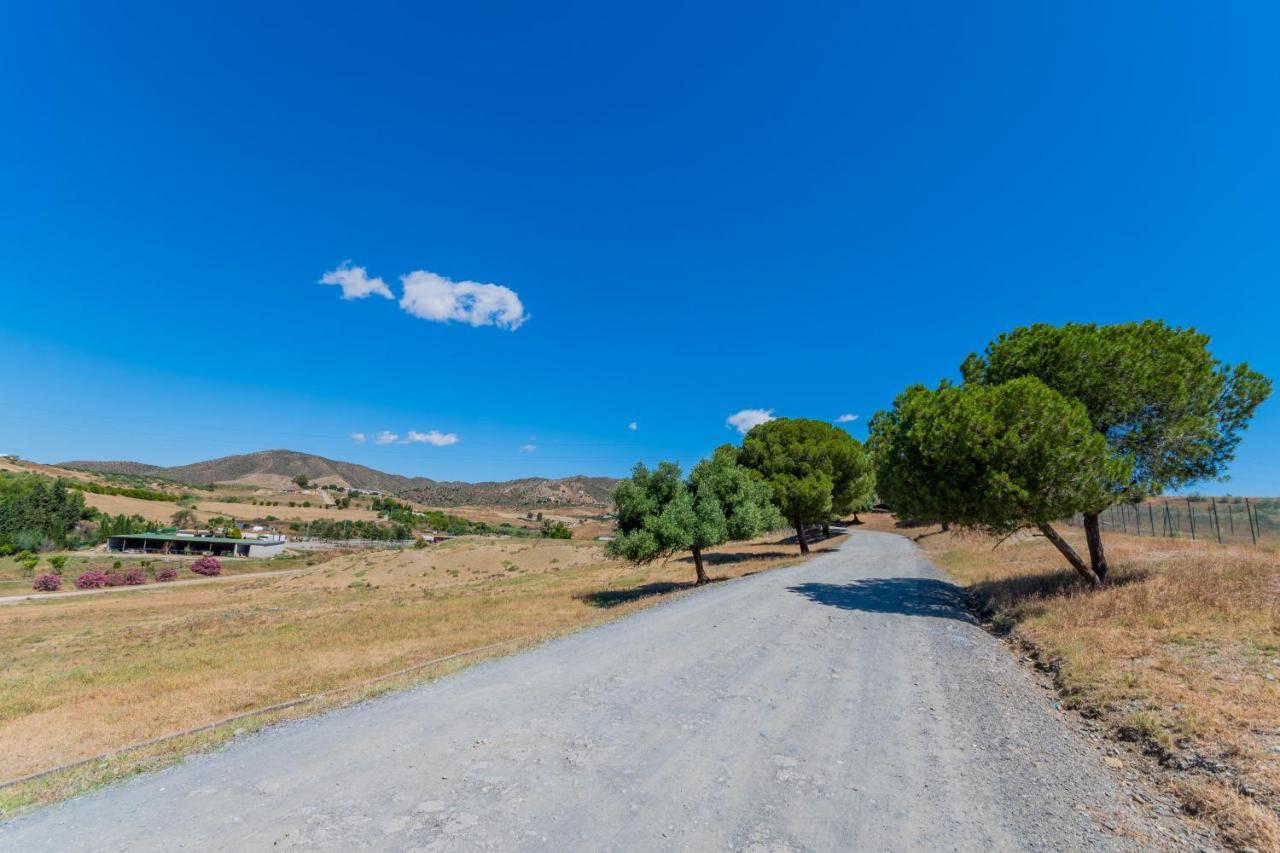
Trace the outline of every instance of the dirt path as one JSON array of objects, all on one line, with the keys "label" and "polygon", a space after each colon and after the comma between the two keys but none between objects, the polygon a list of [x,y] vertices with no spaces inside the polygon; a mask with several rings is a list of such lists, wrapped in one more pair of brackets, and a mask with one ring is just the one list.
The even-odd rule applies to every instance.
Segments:
[{"label": "dirt path", "polygon": [[305,849],[770,851],[1099,849],[1159,847],[1165,831],[1135,811],[1097,752],[1076,737],[1006,649],[970,621],[958,594],[905,538],[857,532],[842,550],[799,566],[719,584],[630,617],[417,689],[245,738],[214,754],[0,826],[0,848],[19,850],[239,850]]},{"label": "dirt path", "polygon": [[81,596],[135,592],[158,592],[180,590],[192,585],[230,582],[301,574],[302,568],[276,571],[221,575],[214,577],[198,578],[162,583],[152,583],[135,586],[106,587],[94,589],[74,590],[52,593],[31,593],[0,597],[0,606],[11,605],[35,601],[52,601]]}]

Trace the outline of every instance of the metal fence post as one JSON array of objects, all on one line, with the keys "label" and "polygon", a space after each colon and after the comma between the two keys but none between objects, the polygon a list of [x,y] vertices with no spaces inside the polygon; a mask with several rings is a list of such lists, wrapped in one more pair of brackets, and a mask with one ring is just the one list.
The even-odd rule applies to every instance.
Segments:
[{"label": "metal fence post", "polygon": [[1196,536],[1194,516],[1194,510],[1190,498],[1186,498],[1186,502],[1188,507],[1189,517],[1189,522],[1191,537],[1193,541],[1196,540]]},{"label": "metal fence post", "polygon": [[1216,499],[1211,496],[1211,502],[1212,514],[1215,532],[1218,543],[1222,545],[1222,539],[1220,529],[1220,523],[1216,506]]},{"label": "metal fence post", "polygon": [[1151,503],[1147,503],[1148,510],[1149,522],[1152,536],[1153,538],[1157,536],[1154,526],[1154,515]]},{"label": "metal fence post", "polygon": [[1250,530],[1252,542],[1256,547],[1257,544],[1257,534],[1255,526],[1253,514],[1251,514],[1250,505],[1248,498],[1245,498],[1245,502],[1246,516],[1249,521]]}]

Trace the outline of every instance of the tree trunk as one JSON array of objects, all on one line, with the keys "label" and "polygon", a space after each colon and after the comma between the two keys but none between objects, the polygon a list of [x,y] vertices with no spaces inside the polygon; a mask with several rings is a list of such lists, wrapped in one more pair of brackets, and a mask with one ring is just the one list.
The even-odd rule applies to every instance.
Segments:
[{"label": "tree trunk", "polygon": [[1101,537],[1099,513],[1085,513],[1082,519],[1089,551],[1092,570],[1098,578],[1100,583],[1105,583],[1109,570]]},{"label": "tree trunk", "polygon": [[831,531],[829,523],[824,523],[823,528],[823,532],[824,538],[831,538]]},{"label": "tree trunk", "polygon": [[1069,543],[1059,535],[1053,527],[1046,523],[1039,526],[1040,530],[1068,561],[1076,571],[1080,574],[1095,588],[1101,585],[1101,581]]},{"label": "tree trunk", "polygon": [[799,522],[792,522],[797,534],[798,542],[801,554],[808,554],[810,551],[805,534],[804,525]]},{"label": "tree trunk", "polygon": [[709,582],[709,579],[705,572],[703,562],[701,549],[695,546],[692,550],[695,564],[696,576],[696,585],[701,585]]}]

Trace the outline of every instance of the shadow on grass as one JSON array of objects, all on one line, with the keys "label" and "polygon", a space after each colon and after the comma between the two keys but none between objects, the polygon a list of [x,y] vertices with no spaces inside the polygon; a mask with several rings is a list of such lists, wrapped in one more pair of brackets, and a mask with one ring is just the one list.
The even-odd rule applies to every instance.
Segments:
[{"label": "shadow on grass", "polygon": [[1043,612],[1045,599],[1081,594],[1106,593],[1106,590],[1145,580],[1149,574],[1146,570],[1127,569],[1112,572],[1106,588],[1096,591],[1075,572],[1069,569],[1043,571],[1030,574],[1021,574],[975,583],[967,589],[975,609],[984,617],[992,619],[998,630],[1006,631],[1019,621]]},{"label": "shadow on grass", "polygon": [[951,619],[968,622],[974,621],[967,608],[964,592],[958,586],[939,580],[924,578],[871,578],[846,584],[806,583],[788,587],[789,591],[799,594],[816,603],[845,610]]},{"label": "shadow on grass", "polygon": [[[610,608],[651,597],[666,595],[696,587],[696,583],[692,581],[686,582],[655,582],[623,589],[604,590],[581,594],[576,597],[580,600],[595,607]],[[719,579],[712,579],[712,583]]]},{"label": "shadow on grass", "polygon": [[[606,609],[655,596],[662,596],[698,587],[695,581],[686,582],[654,582],[624,589],[601,590],[577,595],[577,599],[591,605]],[[730,579],[726,577],[711,577],[703,587]],[[753,571],[734,576],[734,579],[749,577],[759,573]]]},{"label": "shadow on grass", "polygon": [[[739,563],[747,563],[755,561],[781,559],[800,556],[798,552],[782,551],[768,551],[764,552],[721,552],[707,553],[703,555],[704,564],[716,566],[721,565]],[[689,555],[677,559],[673,561],[693,565],[693,557]]]}]

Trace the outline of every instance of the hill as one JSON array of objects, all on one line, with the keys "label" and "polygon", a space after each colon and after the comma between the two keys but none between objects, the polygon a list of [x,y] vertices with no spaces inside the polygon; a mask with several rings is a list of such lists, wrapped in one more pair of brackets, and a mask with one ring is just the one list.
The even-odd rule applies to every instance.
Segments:
[{"label": "hill", "polygon": [[535,504],[608,505],[616,480],[612,478],[577,476],[559,479],[529,478],[500,482],[467,483],[458,481],[444,482],[422,477],[408,477],[384,472],[361,465],[290,450],[269,450],[247,454],[235,455],[178,466],[166,467],[131,461],[77,460],[59,463],[60,467],[97,472],[157,477],[194,485],[229,483],[287,489],[295,477],[302,475],[315,484],[385,492],[435,506],[459,506],[473,504],[521,506]]}]

